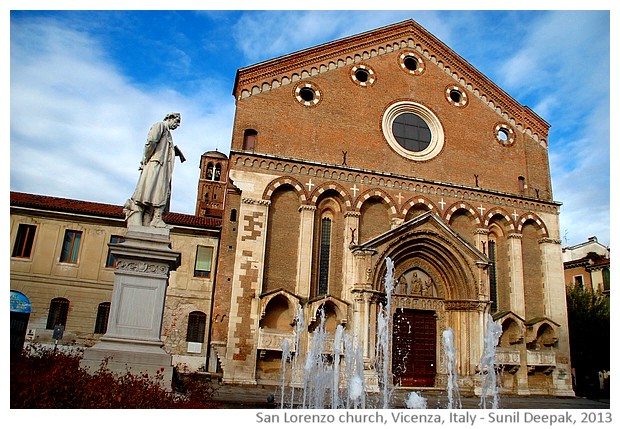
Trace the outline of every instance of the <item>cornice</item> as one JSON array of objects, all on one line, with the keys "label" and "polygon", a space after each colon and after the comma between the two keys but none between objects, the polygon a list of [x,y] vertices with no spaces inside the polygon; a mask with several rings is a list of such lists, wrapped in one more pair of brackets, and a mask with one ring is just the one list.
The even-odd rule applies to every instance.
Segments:
[{"label": "cornice", "polygon": [[[544,211],[557,214],[562,203],[551,200],[542,200],[520,195],[488,189],[457,184],[386,172],[328,163],[297,158],[230,149],[231,168],[263,169],[272,174],[276,173],[302,175],[320,178],[345,175],[345,179],[337,180],[353,183],[360,183],[373,187],[383,187],[393,190],[407,190],[411,184],[419,185],[421,189],[414,191],[423,194],[450,195],[450,191],[454,191],[457,198],[461,198],[461,194],[467,193],[467,200],[484,202],[524,210]],[[502,199],[506,199],[506,203],[501,203]]]}]

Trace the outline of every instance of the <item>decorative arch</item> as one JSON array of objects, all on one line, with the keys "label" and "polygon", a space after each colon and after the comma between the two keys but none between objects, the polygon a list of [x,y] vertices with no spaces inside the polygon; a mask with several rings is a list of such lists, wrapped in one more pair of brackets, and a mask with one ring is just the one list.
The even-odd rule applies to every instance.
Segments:
[{"label": "decorative arch", "polygon": [[483,224],[485,228],[488,228],[493,218],[500,216],[505,222],[504,226],[505,226],[508,232],[514,232],[515,226],[513,221],[509,214],[503,209],[498,207],[494,207],[487,212],[483,219]]},{"label": "decorative arch", "polygon": [[382,198],[388,206],[390,211],[390,215],[394,218],[397,214],[397,211],[395,202],[390,195],[382,190],[377,188],[373,188],[363,192],[357,199],[355,203],[355,210],[359,211],[364,203],[371,198],[376,197]]},{"label": "decorative arch", "polygon": [[280,186],[287,185],[291,185],[295,190],[300,200],[300,204],[307,204],[308,197],[304,187],[298,180],[292,177],[288,176],[282,176],[270,182],[265,189],[263,193],[263,200],[270,200],[272,195]]},{"label": "decorative arch", "polygon": [[352,205],[351,197],[339,183],[331,181],[318,185],[317,188],[310,194],[310,201],[314,206],[322,194],[327,191],[332,190],[338,193],[342,197],[345,207],[349,211]]},{"label": "decorative arch", "polygon": [[523,342],[525,335],[525,325],[523,320],[513,312],[509,311],[510,312],[504,312],[494,315],[494,320],[502,326],[502,333],[498,345],[501,347],[508,347]]},{"label": "decorative arch", "polygon": [[348,309],[348,305],[343,301],[331,296],[325,296],[320,299],[310,302],[308,307],[310,319],[308,324],[310,325],[318,321],[317,314],[321,306],[326,305],[333,309],[336,315],[339,324],[346,325],[348,321],[347,317]]},{"label": "decorative arch", "polygon": [[426,198],[422,196],[418,195],[413,197],[408,200],[402,205],[400,214],[404,219],[411,208],[417,205],[424,205],[431,211],[439,216],[441,216],[436,207],[431,201]]},{"label": "decorative arch", "polygon": [[265,316],[270,303],[275,302],[273,301],[281,299],[286,302],[290,311],[292,316],[291,320],[291,324],[293,324],[295,319],[297,316],[296,310],[299,306],[300,302],[299,298],[291,293],[283,289],[280,289],[261,296],[260,301],[260,321],[262,322]]},{"label": "decorative arch", "polygon": [[462,201],[452,204],[446,211],[444,220],[449,224],[450,219],[457,211],[462,210],[469,212],[472,216],[474,220],[475,225],[481,225],[481,220],[478,214],[474,208],[468,203]]},{"label": "decorative arch", "polygon": [[415,266],[421,267],[432,280],[437,290],[437,295],[448,300],[477,300],[477,280],[472,266],[465,253],[457,247],[457,243],[445,236],[434,231],[426,230],[416,230],[402,235],[399,239],[388,245],[378,257],[373,270],[373,283],[375,287],[384,288],[384,281],[386,273],[385,259],[389,257],[395,265],[395,277],[403,272]]},{"label": "decorative arch", "polygon": [[539,216],[531,212],[529,212],[522,215],[519,219],[516,226],[517,228],[517,233],[522,233],[524,225],[529,222],[535,224],[542,236],[543,237],[548,237],[548,230],[545,224]]}]

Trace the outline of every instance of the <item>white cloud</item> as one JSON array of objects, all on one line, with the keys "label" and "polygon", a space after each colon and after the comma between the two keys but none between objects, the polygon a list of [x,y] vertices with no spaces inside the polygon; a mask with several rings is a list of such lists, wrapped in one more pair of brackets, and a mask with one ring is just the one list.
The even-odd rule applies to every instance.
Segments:
[{"label": "white cloud", "polygon": [[174,134],[175,143],[181,146],[188,160],[185,164],[176,163],[172,210],[187,213],[194,213],[200,155],[209,148],[217,146],[227,154],[234,107],[231,97],[219,97],[224,90],[212,87],[188,97],[165,88],[147,92],[132,85],[107,60],[104,52],[97,42],[86,34],[58,25],[53,19],[32,24],[14,23],[11,30],[11,190],[103,202],[122,205],[133,191],[138,175],[137,169],[148,129],[153,122],[161,120],[170,110],[182,113],[182,125]]}]

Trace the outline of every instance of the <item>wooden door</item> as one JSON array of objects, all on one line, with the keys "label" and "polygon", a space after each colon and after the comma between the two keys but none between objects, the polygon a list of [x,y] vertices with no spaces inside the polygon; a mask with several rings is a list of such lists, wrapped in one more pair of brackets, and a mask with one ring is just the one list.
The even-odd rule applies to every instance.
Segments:
[{"label": "wooden door", "polygon": [[393,382],[401,386],[418,387],[434,387],[436,371],[436,318],[434,312],[420,310],[398,309],[394,316],[392,342],[392,366]]}]

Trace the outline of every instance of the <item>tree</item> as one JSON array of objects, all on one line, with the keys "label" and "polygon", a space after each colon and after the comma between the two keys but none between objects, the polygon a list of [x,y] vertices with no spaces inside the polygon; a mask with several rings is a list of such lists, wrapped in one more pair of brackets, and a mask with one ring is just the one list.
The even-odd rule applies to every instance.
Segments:
[{"label": "tree", "polygon": [[610,366],[610,310],[609,299],[600,293],[591,290],[580,285],[568,285],[567,290],[567,300],[568,322],[572,367],[575,368],[576,378],[575,390],[578,395],[590,396],[598,394],[599,387],[598,372],[604,370],[609,370]]}]

